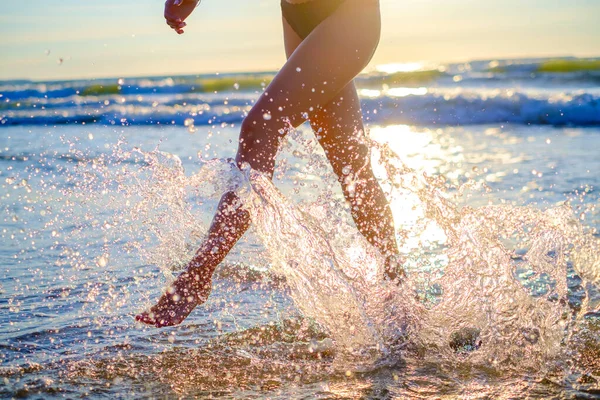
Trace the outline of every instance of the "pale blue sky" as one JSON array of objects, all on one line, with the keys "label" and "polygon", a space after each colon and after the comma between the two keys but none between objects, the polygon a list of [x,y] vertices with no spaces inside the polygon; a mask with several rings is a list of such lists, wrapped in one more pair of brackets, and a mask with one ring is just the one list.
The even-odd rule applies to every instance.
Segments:
[{"label": "pale blue sky", "polygon": [[[0,79],[26,78],[31,79],[68,79],[80,77],[107,77],[263,70],[276,70],[283,62],[279,0],[205,0],[191,17],[185,34],[180,37],[169,30],[162,17],[163,0],[59,0],[30,0],[26,1],[2,1],[0,11]],[[420,61],[460,61],[476,59],[563,55],[600,56],[600,0],[381,0],[383,17],[382,41],[372,64]]]}]

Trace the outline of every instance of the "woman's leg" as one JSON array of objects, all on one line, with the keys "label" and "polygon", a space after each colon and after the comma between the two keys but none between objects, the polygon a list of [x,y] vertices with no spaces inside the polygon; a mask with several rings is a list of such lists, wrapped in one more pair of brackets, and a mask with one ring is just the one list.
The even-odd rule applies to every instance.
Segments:
[{"label": "woman's leg", "polygon": [[350,203],[352,216],[359,230],[371,244],[378,248],[387,259],[385,271],[389,279],[396,279],[397,275],[403,271],[393,264],[393,256],[398,254],[393,218],[389,204],[378,182],[373,173],[371,165],[371,147],[364,128],[359,100],[353,83],[349,83],[342,91],[329,105],[316,113],[310,119],[311,125],[332,166],[333,170],[342,186],[342,190],[346,200]]},{"label": "woman's leg", "polygon": [[[353,82],[350,82],[325,106],[310,115],[310,123],[341,185],[346,200],[350,203],[352,216],[359,230],[371,244],[378,248],[389,261],[386,264],[386,274],[391,279],[396,279],[398,274],[403,272],[398,266],[393,264],[389,258],[398,254],[393,217],[387,200],[372,171],[370,157],[370,148],[365,131],[359,99]],[[288,59],[303,40],[284,19],[283,24],[285,48]]]},{"label": "woman's leg", "polygon": [[[308,117],[315,114],[335,98],[369,62],[379,41],[380,21],[378,0],[347,0],[327,19],[322,23],[299,45],[256,103],[242,124],[236,161],[239,167],[246,163],[252,168],[272,177],[277,150],[281,139],[290,126],[298,126]],[[235,193],[226,193],[221,200],[206,241],[188,267],[174,282],[167,291],[149,311],[137,316],[137,320],[160,327],[178,324],[199,304],[204,303],[210,292],[211,278],[215,268],[249,226],[249,214],[239,206]]]}]

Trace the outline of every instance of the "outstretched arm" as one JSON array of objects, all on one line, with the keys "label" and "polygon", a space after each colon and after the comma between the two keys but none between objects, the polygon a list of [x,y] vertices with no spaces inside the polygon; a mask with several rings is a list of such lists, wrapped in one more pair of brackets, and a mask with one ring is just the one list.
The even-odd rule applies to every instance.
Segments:
[{"label": "outstretched arm", "polygon": [[200,2],[200,0],[166,0],[165,4],[164,15],[167,24],[179,34],[184,33],[183,29],[186,25],[185,20],[193,11]]}]

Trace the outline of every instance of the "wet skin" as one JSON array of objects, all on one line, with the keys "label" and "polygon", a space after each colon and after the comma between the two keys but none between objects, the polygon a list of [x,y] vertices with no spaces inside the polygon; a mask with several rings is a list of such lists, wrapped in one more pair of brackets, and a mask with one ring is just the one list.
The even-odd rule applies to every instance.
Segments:
[{"label": "wet skin", "polygon": [[[346,0],[337,11],[317,27],[306,39],[302,40],[284,20],[284,39],[288,60],[255,104],[242,124],[236,160],[237,166],[248,165],[272,178],[278,147],[286,132],[308,120],[339,180],[345,197],[351,206],[351,213],[358,229],[386,258],[385,277],[399,283],[403,275],[397,256],[398,252],[392,216],[387,200],[371,169],[369,139],[365,133],[359,101],[353,79],[369,62],[379,42],[380,26],[379,4],[377,0]],[[137,316],[135,320],[159,327],[180,324],[196,306],[205,302],[208,296],[213,272],[250,225],[250,214],[240,206],[236,193],[230,192],[223,195],[205,241],[185,271],[179,276],[151,309]],[[166,7],[173,17],[166,22],[179,33],[183,19],[173,9],[172,0],[168,0]]]},{"label": "wet skin", "polygon": [[197,275],[190,271],[186,271],[179,276],[167,289],[165,293],[153,307],[148,311],[136,316],[136,320],[140,322],[158,327],[162,327],[176,325],[183,321],[195,307],[205,302],[210,294],[211,290],[212,280],[210,277],[204,277]]}]

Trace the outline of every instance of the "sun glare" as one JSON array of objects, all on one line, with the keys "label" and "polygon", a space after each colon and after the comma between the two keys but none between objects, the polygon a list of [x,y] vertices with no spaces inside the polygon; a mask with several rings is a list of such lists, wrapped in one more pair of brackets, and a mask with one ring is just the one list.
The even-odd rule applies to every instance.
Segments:
[{"label": "sun glare", "polygon": [[383,73],[390,74],[400,72],[412,72],[424,69],[424,64],[419,62],[414,62],[410,63],[396,63],[384,64],[376,66],[376,70]]},{"label": "sun glare", "polygon": [[428,92],[427,88],[423,87],[416,88],[400,87],[398,88],[393,88],[386,90],[386,94],[393,97],[404,97],[412,95],[421,96],[427,94]]},{"label": "sun glare", "polygon": [[[373,127],[370,132],[372,139],[379,143],[389,145],[403,163],[414,171],[414,174],[406,174],[402,179],[406,179],[406,184],[412,186],[411,180],[416,176],[426,173],[432,175],[438,172],[442,160],[452,160],[453,156],[443,149],[435,139],[435,132],[425,129],[419,129],[406,125],[393,125],[384,127]],[[409,227],[415,227],[421,223],[424,213],[421,202],[414,192],[403,189],[396,189],[392,191],[390,204],[396,225],[405,229]],[[401,251],[409,253],[412,249],[428,243],[443,243],[447,240],[442,229],[433,222],[414,230],[421,232],[417,235],[406,237]],[[375,162],[372,167],[378,177],[384,177],[386,173],[382,164]],[[392,188],[388,185],[383,189],[388,191]]]}]

